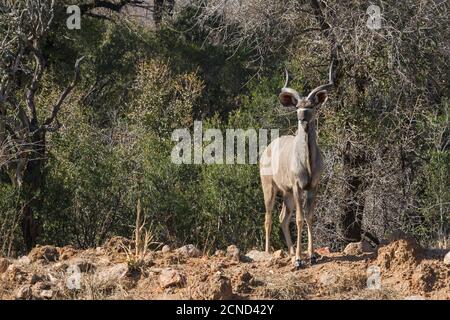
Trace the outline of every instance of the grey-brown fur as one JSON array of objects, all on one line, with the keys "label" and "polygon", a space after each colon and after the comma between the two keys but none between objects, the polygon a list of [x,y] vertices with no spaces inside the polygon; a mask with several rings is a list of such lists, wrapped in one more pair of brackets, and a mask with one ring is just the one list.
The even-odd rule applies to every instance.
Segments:
[{"label": "grey-brown fur", "polygon": [[[297,107],[298,129],[295,136],[287,135],[274,140],[264,151],[260,160],[260,172],[266,210],[265,223],[266,240],[265,247],[266,252],[270,252],[270,236],[272,224],[272,211],[276,194],[281,193],[283,197],[283,204],[280,216],[281,227],[285,237],[290,254],[294,254],[293,247],[289,231],[289,224],[292,212],[296,210],[297,242],[295,255],[297,267],[300,265],[301,251],[301,234],[304,218],[306,219],[308,231],[308,253],[311,258],[314,254],[312,228],[316,193],[323,168],[323,163],[321,153],[317,143],[315,120],[315,110],[327,101],[327,90],[333,85],[330,67],[330,82],[315,89],[305,98],[300,98],[299,94],[293,89],[284,87],[279,97],[280,101],[285,107]],[[305,207],[302,206],[304,194],[306,196]]]}]

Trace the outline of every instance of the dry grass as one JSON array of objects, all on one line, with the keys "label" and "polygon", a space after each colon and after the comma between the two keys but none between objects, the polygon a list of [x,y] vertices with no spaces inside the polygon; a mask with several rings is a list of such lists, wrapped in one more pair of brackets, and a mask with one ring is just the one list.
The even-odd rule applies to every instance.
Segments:
[{"label": "dry grass", "polygon": [[131,245],[127,246],[121,245],[126,255],[126,261],[129,266],[131,270],[141,270],[144,265],[146,261],[146,258],[149,252],[150,245],[157,244],[157,243],[153,241],[155,238],[151,230],[151,223],[149,226],[146,222],[145,219],[142,215],[141,202],[140,197],[137,202],[136,211],[136,218],[134,234],[134,240],[135,244],[133,249]]}]

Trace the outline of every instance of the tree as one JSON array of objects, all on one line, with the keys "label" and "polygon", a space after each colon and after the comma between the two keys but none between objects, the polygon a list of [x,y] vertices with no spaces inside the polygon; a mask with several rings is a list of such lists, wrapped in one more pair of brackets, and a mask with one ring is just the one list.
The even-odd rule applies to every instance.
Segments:
[{"label": "tree", "polygon": [[43,47],[53,22],[55,6],[55,1],[41,1],[25,0],[2,6],[0,20],[0,33],[3,39],[0,48],[1,63],[0,102],[0,164],[1,171],[19,191],[20,197],[19,206],[22,216],[22,226],[24,239],[28,250],[32,247],[36,237],[37,227],[33,217],[33,208],[39,207],[39,193],[44,179],[43,166],[46,155],[46,136],[59,128],[58,116],[66,99],[70,94],[80,79],[80,64],[83,58],[78,59],[75,64],[75,72],[72,80],[51,105],[39,105],[36,98],[47,67]]}]

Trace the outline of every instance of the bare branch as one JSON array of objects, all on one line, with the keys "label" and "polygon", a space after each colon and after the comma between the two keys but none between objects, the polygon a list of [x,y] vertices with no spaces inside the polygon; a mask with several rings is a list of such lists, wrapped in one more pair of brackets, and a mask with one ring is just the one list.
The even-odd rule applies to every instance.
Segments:
[{"label": "bare branch", "polygon": [[61,108],[65,100],[80,80],[80,69],[81,63],[84,59],[85,57],[83,56],[76,61],[74,71],[74,77],[71,83],[64,90],[55,104],[52,109],[51,115],[46,119],[40,129],[40,130],[44,130],[48,129],[48,126],[50,126],[57,116],[57,115]]}]

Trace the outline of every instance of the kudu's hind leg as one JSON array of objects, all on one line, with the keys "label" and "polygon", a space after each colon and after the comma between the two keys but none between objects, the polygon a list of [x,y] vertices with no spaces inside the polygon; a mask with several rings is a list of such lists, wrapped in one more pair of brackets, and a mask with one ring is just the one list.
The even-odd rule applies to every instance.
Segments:
[{"label": "kudu's hind leg", "polygon": [[306,216],[305,216],[307,224],[308,240],[308,253],[310,260],[311,264],[317,263],[316,262],[317,258],[314,252],[313,239],[313,234],[312,232],[314,216],[314,212],[316,200],[316,189],[313,190],[311,190],[307,191],[306,196],[306,207],[305,205]]},{"label": "kudu's hind leg", "polygon": [[293,247],[289,229],[289,225],[291,220],[291,217],[294,207],[292,196],[288,196],[290,197],[285,197],[281,213],[280,214],[280,220],[281,226],[286,242],[289,252],[290,255],[294,255],[294,249]]},{"label": "kudu's hind leg", "polygon": [[264,197],[266,213],[265,214],[265,233],[266,239],[265,246],[265,250],[268,254],[270,251],[270,237],[272,225],[272,212],[275,200],[276,191],[273,185],[274,184],[265,185],[263,184]]}]

